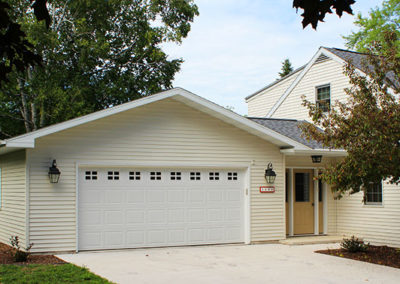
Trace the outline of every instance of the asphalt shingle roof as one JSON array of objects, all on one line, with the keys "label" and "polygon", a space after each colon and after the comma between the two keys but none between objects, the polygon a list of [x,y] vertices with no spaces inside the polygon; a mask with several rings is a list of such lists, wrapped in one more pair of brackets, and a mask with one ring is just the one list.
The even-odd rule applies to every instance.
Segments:
[{"label": "asphalt shingle roof", "polygon": [[[347,62],[351,63],[353,66],[360,70],[364,71],[366,73],[370,73],[375,69],[374,66],[369,63],[368,58],[369,54],[362,53],[346,50],[335,48],[324,48],[328,50],[334,54]],[[386,74],[386,78],[391,81],[391,82],[397,86],[399,86],[400,84],[394,73],[391,71]]]},{"label": "asphalt shingle roof", "polygon": [[310,123],[304,120],[284,119],[263,118],[255,117],[247,117],[251,120],[272,130],[277,132],[302,144],[313,149],[323,149],[324,147],[319,143],[313,140],[309,141],[302,136],[302,131],[298,126],[304,123]]}]

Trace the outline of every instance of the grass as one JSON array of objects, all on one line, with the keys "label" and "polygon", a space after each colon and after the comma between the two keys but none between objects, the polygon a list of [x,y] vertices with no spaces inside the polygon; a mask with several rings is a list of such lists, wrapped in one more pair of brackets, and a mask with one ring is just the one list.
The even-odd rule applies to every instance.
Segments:
[{"label": "grass", "polygon": [[50,283],[112,283],[92,273],[88,269],[69,264],[56,265],[48,264],[11,265],[0,265],[0,283],[4,284],[11,283],[33,283],[43,284]]}]

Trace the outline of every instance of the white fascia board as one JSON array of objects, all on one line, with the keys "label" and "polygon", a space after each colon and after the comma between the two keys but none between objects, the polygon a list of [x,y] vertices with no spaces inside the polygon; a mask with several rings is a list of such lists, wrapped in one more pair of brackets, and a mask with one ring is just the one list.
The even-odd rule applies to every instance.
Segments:
[{"label": "white fascia board", "polygon": [[243,125],[249,130],[255,131],[263,135],[263,138],[272,142],[277,145],[287,147],[294,147],[297,149],[309,149],[308,147],[276,132],[247,119],[210,101],[200,97],[182,88],[175,88],[173,89],[156,94],[130,102],[117,106],[80,117],[48,127],[29,133],[18,136],[4,141],[6,147],[34,148],[35,144],[35,139],[44,136],[48,135],[90,122],[112,115],[171,97],[182,97],[198,105],[204,106],[206,108],[219,114],[220,115]]},{"label": "white fascia board", "polygon": [[333,157],[344,157],[348,155],[347,151],[343,150],[317,149],[304,150],[300,149],[282,149],[280,152],[286,155],[291,156],[296,156],[315,155],[319,155]]},{"label": "white fascia board", "polygon": [[31,139],[27,140],[19,140],[7,142],[5,145],[8,149],[8,147],[15,148],[34,148],[35,144],[35,141]]}]

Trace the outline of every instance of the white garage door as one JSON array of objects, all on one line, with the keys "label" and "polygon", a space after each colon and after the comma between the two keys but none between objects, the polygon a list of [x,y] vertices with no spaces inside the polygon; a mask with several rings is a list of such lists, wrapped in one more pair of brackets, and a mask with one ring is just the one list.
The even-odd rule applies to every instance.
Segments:
[{"label": "white garage door", "polygon": [[164,169],[90,168],[86,168],[79,171],[78,228],[79,250],[107,249],[207,244],[244,242],[244,173],[238,170],[203,170]]}]

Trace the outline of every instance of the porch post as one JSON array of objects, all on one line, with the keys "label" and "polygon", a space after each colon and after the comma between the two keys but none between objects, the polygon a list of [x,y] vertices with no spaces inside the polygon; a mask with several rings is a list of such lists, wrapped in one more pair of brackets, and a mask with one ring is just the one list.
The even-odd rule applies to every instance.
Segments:
[{"label": "porch post", "polygon": [[319,195],[318,184],[319,186],[318,179],[315,178],[318,177],[318,169],[314,169],[314,202],[314,235],[319,235]]},{"label": "porch post", "polygon": [[294,196],[293,173],[293,168],[290,168],[288,174],[288,192],[289,212],[289,236],[294,236],[294,224],[293,220],[294,214],[293,215]]},{"label": "porch post", "polygon": [[327,183],[323,182],[322,195],[323,193],[323,234],[327,235],[328,233],[328,187]]}]

